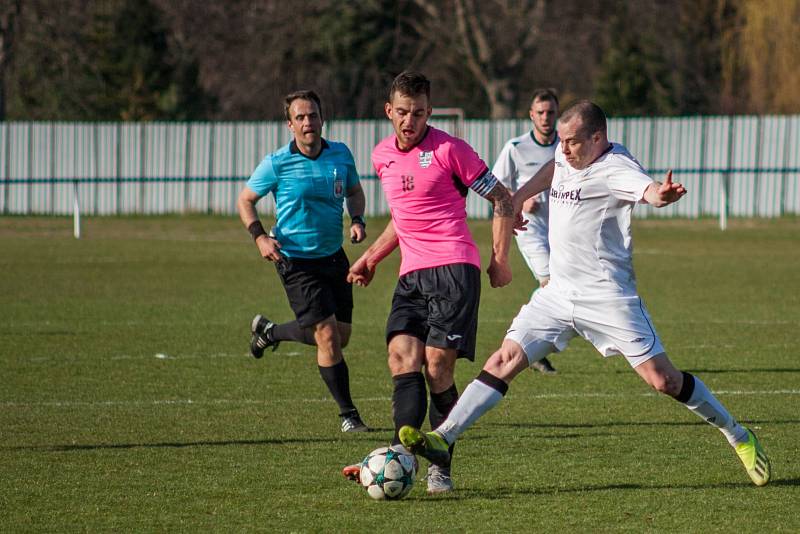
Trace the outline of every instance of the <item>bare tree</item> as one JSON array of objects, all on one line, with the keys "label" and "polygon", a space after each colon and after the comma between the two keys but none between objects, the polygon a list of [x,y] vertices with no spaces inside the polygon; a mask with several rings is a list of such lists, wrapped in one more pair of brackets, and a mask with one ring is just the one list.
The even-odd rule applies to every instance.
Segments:
[{"label": "bare tree", "polygon": [[14,40],[16,28],[22,9],[22,0],[5,0],[2,4],[2,11],[0,11],[0,121],[5,120],[6,116],[6,72],[11,62],[14,49]]},{"label": "bare tree", "polygon": [[[446,2],[436,2],[429,0],[415,0],[415,4],[422,10],[424,16],[415,17],[410,21],[421,36],[440,45],[435,48],[439,54],[454,53],[451,62],[463,64],[482,89],[488,100],[491,118],[507,118],[513,116],[519,90],[519,83],[525,61],[534,56],[540,42],[547,4],[546,0],[490,0],[479,2],[472,0],[450,0]],[[456,30],[450,33],[445,29],[450,25]]]},{"label": "bare tree", "polygon": [[174,38],[199,61],[201,85],[217,97],[218,105],[216,118],[235,119],[282,118],[281,96],[300,87],[315,87],[320,74],[318,62],[309,57],[309,42],[315,38],[314,23],[322,8],[316,3],[299,4],[277,0],[228,0],[224,2],[198,2],[194,0],[155,0],[170,22]]},{"label": "bare tree", "polygon": [[800,113],[800,93],[797,89],[800,84],[800,40],[797,29],[800,25],[800,0],[743,0],[741,7],[743,25],[739,34],[740,61],[747,74],[747,88],[749,95],[749,111],[757,113],[777,112],[782,113]]}]

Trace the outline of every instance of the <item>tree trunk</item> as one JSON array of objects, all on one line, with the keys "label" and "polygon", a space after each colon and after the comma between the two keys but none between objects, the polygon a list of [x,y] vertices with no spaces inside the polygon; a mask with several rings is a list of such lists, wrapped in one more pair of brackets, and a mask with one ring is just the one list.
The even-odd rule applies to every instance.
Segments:
[{"label": "tree trunk", "polygon": [[514,117],[514,108],[516,99],[516,95],[512,84],[509,79],[503,78],[497,78],[495,79],[488,79],[483,85],[489,101],[491,119],[505,119]]},{"label": "tree trunk", "polygon": [[6,71],[11,61],[13,46],[15,25],[19,17],[21,9],[22,0],[16,0],[2,10],[4,11],[0,15],[0,121],[6,121]]}]

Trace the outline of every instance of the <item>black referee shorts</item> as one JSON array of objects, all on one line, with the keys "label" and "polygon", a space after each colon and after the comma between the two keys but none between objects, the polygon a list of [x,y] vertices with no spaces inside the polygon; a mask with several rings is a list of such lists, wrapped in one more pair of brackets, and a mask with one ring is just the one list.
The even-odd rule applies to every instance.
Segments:
[{"label": "black referee shorts", "polygon": [[400,277],[394,293],[391,310],[387,323],[386,334],[387,344],[395,334],[407,334],[418,338],[428,346],[447,349],[457,349],[459,358],[474,360],[480,293],[480,270],[472,264],[459,263],[417,270]]},{"label": "black referee shorts", "polygon": [[351,323],[353,306],[352,286],[346,279],[350,265],[343,248],[328,257],[310,259],[298,258],[287,258],[275,264],[287,295],[291,307],[299,324],[304,328],[312,326],[335,313],[338,322]]}]

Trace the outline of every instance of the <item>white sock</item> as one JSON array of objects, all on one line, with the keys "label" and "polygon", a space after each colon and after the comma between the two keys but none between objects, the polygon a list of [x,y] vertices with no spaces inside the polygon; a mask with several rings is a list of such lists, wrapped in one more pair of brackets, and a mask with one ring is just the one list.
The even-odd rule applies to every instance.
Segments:
[{"label": "white sock", "polygon": [[501,392],[478,380],[473,380],[464,391],[444,422],[435,429],[444,439],[449,444],[454,443],[462,433],[468,429],[474,422],[498,403],[504,397]]},{"label": "white sock", "polygon": [[688,409],[703,419],[708,423],[721,431],[731,445],[734,446],[748,440],[747,430],[735,420],[735,419],[715,397],[701,380],[695,376],[694,379],[694,389],[689,399],[685,404]]}]

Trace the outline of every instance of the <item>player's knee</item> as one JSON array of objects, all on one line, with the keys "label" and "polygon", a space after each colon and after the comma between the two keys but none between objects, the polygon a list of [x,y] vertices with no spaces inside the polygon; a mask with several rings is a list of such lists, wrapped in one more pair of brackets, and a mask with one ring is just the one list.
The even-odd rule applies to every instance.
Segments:
[{"label": "player's knee", "polygon": [[337,324],[339,334],[340,344],[341,347],[344,348],[348,345],[350,340],[352,329],[351,325],[348,323],[341,323],[341,322]]},{"label": "player's knee", "polygon": [[332,350],[339,345],[339,337],[331,332],[327,330],[317,330],[315,333],[315,339],[316,343],[319,348],[324,348],[328,350]]},{"label": "player's knee", "polygon": [[457,356],[457,352],[453,349],[445,349],[433,347],[425,347],[425,370],[426,380],[433,391],[442,391],[448,389],[453,383],[453,378]]},{"label": "player's knee", "polygon": [[652,375],[648,382],[651,387],[660,393],[674,397],[678,395],[680,391],[680,381],[675,377],[667,373],[661,373]]},{"label": "player's knee", "polygon": [[454,365],[448,360],[444,358],[428,358],[425,367],[430,382],[435,383],[448,383],[452,382],[454,371]]},{"label": "player's knee", "polygon": [[314,337],[318,345],[339,345],[341,341],[339,331],[334,318],[332,316],[314,325]]},{"label": "player's knee", "polygon": [[513,378],[519,368],[523,368],[527,366],[527,358],[522,350],[515,350],[504,343],[504,345],[490,356],[483,369],[489,373],[501,379]]},{"label": "player's knee", "polygon": [[391,370],[399,367],[403,364],[405,359],[403,357],[398,351],[389,350],[388,355],[388,364]]},{"label": "player's knee", "polygon": [[413,355],[400,351],[390,349],[388,355],[388,366],[392,375],[404,374],[411,372],[416,372],[421,370],[421,362],[416,359]]}]

